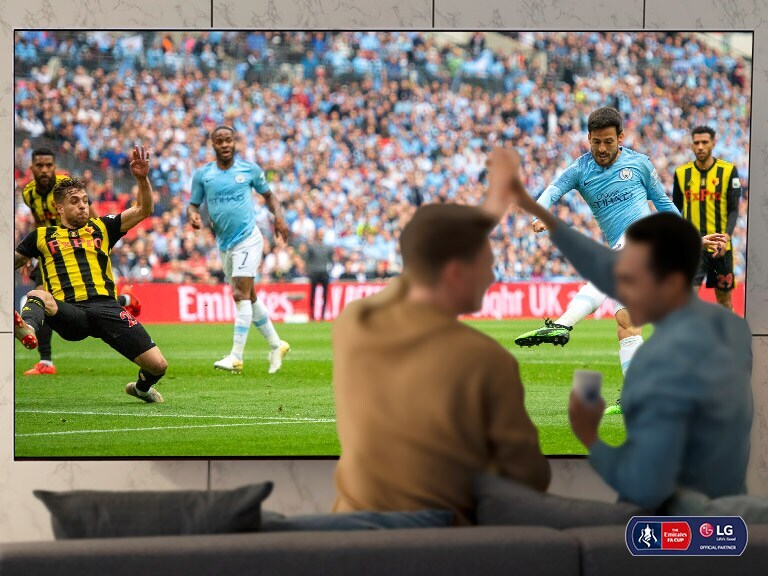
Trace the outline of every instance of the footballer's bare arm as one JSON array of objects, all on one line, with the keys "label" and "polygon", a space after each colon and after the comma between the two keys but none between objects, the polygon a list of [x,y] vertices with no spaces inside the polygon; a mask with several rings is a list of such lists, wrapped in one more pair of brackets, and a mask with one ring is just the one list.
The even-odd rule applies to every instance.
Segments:
[{"label": "footballer's bare arm", "polygon": [[263,197],[268,208],[274,216],[274,222],[275,234],[283,239],[283,240],[288,241],[290,233],[290,230],[282,215],[282,211],[279,200],[273,192],[270,192],[263,195]]},{"label": "footballer's bare arm", "polygon": [[133,152],[133,157],[130,167],[131,171],[136,179],[138,186],[138,191],[136,199],[136,204],[122,212],[121,217],[121,231],[126,232],[151,215],[153,211],[153,205],[152,188],[148,179],[149,165],[149,151],[142,147],[135,146]]}]

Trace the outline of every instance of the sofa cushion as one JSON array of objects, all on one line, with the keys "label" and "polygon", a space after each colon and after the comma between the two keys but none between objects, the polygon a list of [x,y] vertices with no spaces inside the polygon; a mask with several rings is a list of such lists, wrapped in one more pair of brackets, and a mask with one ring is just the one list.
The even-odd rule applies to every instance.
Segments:
[{"label": "sofa cushion", "polygon": [[768,524],[768,497],[763,497],[751,495],[738,495],[728,496],[712,499],[700,492],[688,489],[679,489],[665,506],[665,514],[675,516],[740,516],[748,525],[755,524]]},{"label": "sofa cushion", "polygon": [[261,523],[261,504],[271,493],[273,485],[270,481],[260,484],[248,485],[232,490],[210,491],[136,491],[124,492],[79,490],[66,492],[34,491],[34,495],[43,502],[51,513],[54,536],[58,539],[201,534],[209,534],[258,531]]},{"label": "sofa cushion", "polygon": [[475,495],[477,504],[476,517],[478,525],[517,525],[544,526],[560,529],[582,526],[592,526],[618,524],[626,524],[632,516],[642,514],[642,509],[629,503],[610,503],[581,499],[574,499],[538,492],[521,484],[501,477],[487,474],[477,477],[475,484]]},{"label": "sofa cushion", "polygon": [[453,526],[455,516],[452,511],[440,510],[420,510],[403,512],[363,512],[305,515],[287,516],[269,511],[263,511],[261,532],[307,531],[337,531],[443,527]]}]

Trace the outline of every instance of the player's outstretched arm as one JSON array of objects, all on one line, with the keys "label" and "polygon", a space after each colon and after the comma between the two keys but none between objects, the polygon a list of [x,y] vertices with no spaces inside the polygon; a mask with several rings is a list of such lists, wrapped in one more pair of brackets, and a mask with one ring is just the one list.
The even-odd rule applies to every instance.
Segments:
[{"label": "player's outstretched arm", "polygon": [[148,178],[149,165],[148,161],[149,153],[142,145],[140,149],[137,145],[133,151],[133,158],[130,164],[131,171],[136,179],[138,186],[138,191],[135,205],[122,212],[121,217],[121,232],[126,232],[151,215],[153,210],[153,205],[152,188]]}]

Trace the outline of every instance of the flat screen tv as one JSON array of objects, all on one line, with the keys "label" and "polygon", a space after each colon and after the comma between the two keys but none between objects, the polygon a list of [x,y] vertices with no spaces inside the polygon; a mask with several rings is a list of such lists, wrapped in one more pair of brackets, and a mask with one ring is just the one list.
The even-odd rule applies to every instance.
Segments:
[{"label": "flat screen tv", "polygon": [[[531,193],[541,195],[579,156],[589,153],[587,117],[604,105],[619,110],[623,124],[623,146],[648,155],[664,191],[704,233],[723,232],[729,216],[735,223],[728,252],[704,279],[701,296],[744,312],[749,181],[752,32],[618,31],[603,32],[465,31],[16,30],[14,39],[15,191],[15,246],[57,216],[52,190],[65,175],[83,180],[93,212],[107,221],[133,204],[138,190],[131,168],[134,146],[146,146],[154,201],[152,215],[122,237],[111,226],[74,239],[44,231],[35,238],[52,252],[48,267],[33,259],[16,270],[14,308],[21,311],[29,291],[39,286],[63,300],[120,299],[113,325],[84,329],[75,317],[62,330],[94,336],[76,342],[40,333],[37,350],[15,343],[15,457],[19,459],[146,458],[332,458],[338,455],[332,383],[331,326],[346,304],[380,290],[402,268],[397,237],[417,206],[435,202],[479,203],[484,195],[486,155],[494,145],[514,145],[524,157],[524,178]],[[519,359],[527,404],[547,456],[571,456],[584,454],[568,425],[567,400],[574,368],[601,370],[607,403],[618,400],[622,377],[614,302],[589,289],[544,233],[535,233],[529,217],[512,209],[492,234],[498,281],[488,291],[481,311],[465,320],[503,343]],[[253,179],[252,198],[219,197],[245,206],[232,231],[211,227],[212,201],[200,203],[199,229],[193,228],[187,210],[202,182],[216,177],[197,171],[220,153],[254,165],[237,177]],[[147,343],[125,335],[139,321],[160,348],[170,368],[157,386],[164,403],[145,403],[125,393],[126,384],[137,381],[137,367],[127,358]],[[607,244],[594,213],[602,206],[625,201],[620,191],[584,199],[576,190],[565,191],[550,209],[572,226]],[[248,333],[233,297],[251,287],[226,282],[227,268],[240,267],[254,277],[255,324]],[[713,158],[724,162],[708,173],[715,191],[700,191],[693,128],[709,127]],[[218,242],[253,228],[253,250],[221,258]],[[266,189],[281,208],[291,232],[288,242],[274,233]],[[609,442],[620,443],[625,435],[621,415],[605,416],[601,433]],[[76,243],[89,241],[115,244],[110,256],[76,256]],[[323,269],[308,269],[309,251],[325,258],[329,284],[322,284]],[[573,331],[543,334],[544,322],[565,323],[564,314]],[[213,144],[209,135],[220,125],[227,138]],[[270,317],[279,339],[266,328],[264,317]]]}]

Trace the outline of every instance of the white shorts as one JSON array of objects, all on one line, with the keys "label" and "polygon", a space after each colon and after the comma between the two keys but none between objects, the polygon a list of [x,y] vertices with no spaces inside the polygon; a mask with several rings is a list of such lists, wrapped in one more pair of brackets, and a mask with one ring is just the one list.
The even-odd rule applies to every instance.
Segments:
[{"label": "white shorts", "polygon": [[261,233],[256,225],[250,236],[246,238],[228,250],[224,251],[221,255],[223,272],[228,283],[231,283],[232,277],[257,277],[263,257],[263,238]]}]

